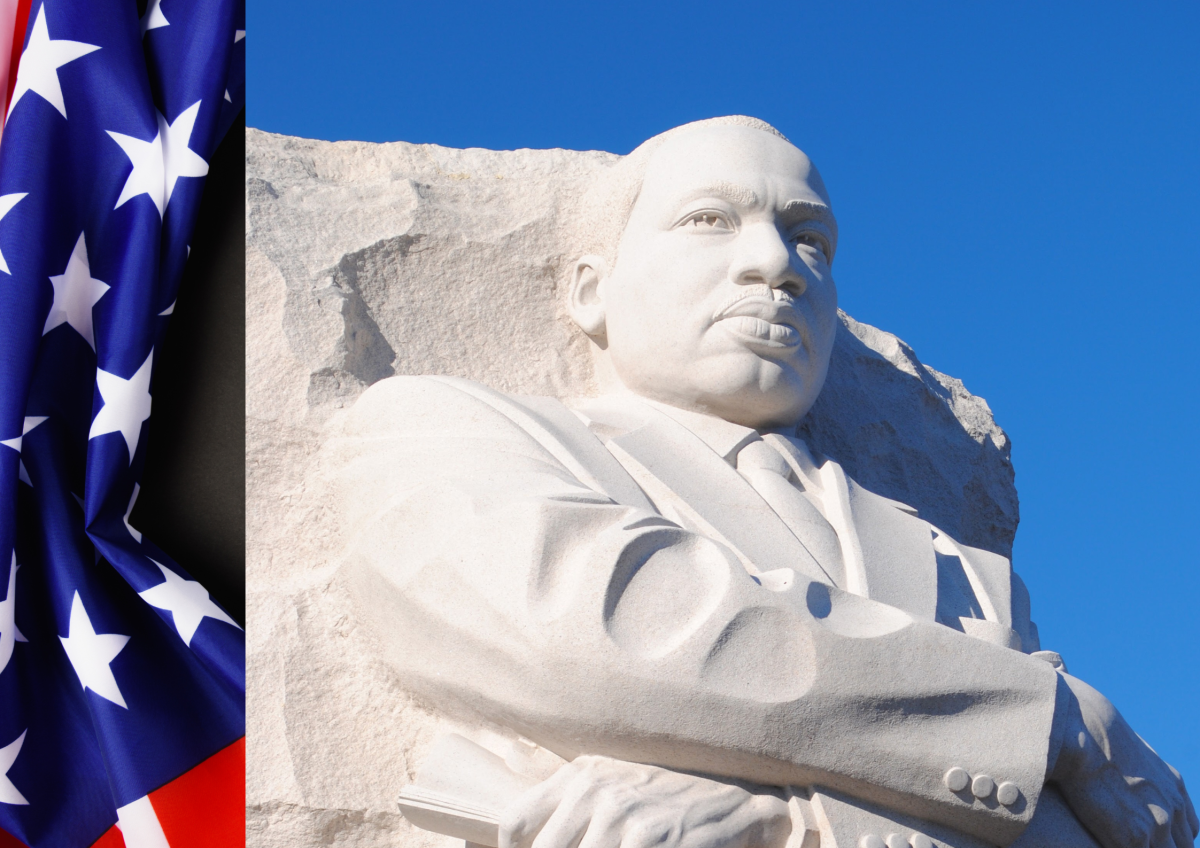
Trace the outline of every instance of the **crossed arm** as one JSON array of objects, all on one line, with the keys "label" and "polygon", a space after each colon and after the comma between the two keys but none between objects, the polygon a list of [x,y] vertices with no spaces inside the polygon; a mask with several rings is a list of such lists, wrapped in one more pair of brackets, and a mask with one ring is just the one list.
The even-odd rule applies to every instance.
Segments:
[{"label": "crossed arm", "polygon": [[[1197,823],[1181,784],[1097,693],[1062,684],[1047,664],[804,579],[776,592],[755,582],[723,546],[650,514],[622,506],[584,487],[508,419],[454,389],[429,381],[408,381],[396,391],[381,385],[364,396],[336,447],[356,546],[347,563],[362,619],[379,632],[391,660],[419,695],[504,725],[569,759],[586,754],[774,786],[819,784],[1004,844],[1017,837],[1032,814],[1049,766],[1075,812],[1107,848],[1189,845]],[[946,790],[941,777],[952,764],[1018,784],[1023,799],[1011,808],[966,803]],[[536,839],[561,806],[580,821],[578,799],[604,795],[576,790],[579,776],[564,771],[562,795],[544,792],[522,832]],[[771,831],[772,803],[737,804],[727,791],[728,821]],[[695,793],[664,777],[657,784]],[[679,834],[700,833],[699,827],[679,825]]]},{"label": "crossed arm", "polygon": [[[507,810],[500,827],[500,848],[747,848],[782,848],[794,825],[782,793],[769,787],[752,787],[593,756],[584,756],[559,769],[553,776],[524,794]],[[1105,699],[1081,681],[1065,677],[1071,703],[1059,729],[1067,740],[1050,778],[1070,800],[1072,809],[1104,848],[1190,848],[1200,826],[1179,774],[1137,738]],[[1045,844],[1034,837],[1032,846]]]}]

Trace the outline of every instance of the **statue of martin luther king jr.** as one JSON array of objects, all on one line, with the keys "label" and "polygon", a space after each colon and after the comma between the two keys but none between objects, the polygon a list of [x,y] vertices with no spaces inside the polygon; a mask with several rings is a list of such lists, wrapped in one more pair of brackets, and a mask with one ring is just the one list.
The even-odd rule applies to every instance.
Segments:
[{"label": "statue of martin luther king jr.", "polygon": [[567,406],[553,398],[511,397],[470,381],[440,377],[394,377],[372,386],[350,412],[335,442],[341,481],[339,505],[354,543],[346,562],[358,612],[409,689],[424,703],[504,728],[569,761],[508,804],[497,831],[503,848],[783,847],[860,848],[1005,845],[1190,848],[1200,827],[1181,778],[1146,745],[1101,694],[1069,674],[1055,653],[1040,650],[1025,588],[1004,557],[959,543],[905,505],[869,492],[795,435],[825,381],[838,320],[833,262],[838,230],[825,186],[811,161],[769,124],[734,116],[688,124],[650,139],[604,174],[588,196],[586,229],[596,249],[571,267],[567,312],[592,342],[603,395]]}]

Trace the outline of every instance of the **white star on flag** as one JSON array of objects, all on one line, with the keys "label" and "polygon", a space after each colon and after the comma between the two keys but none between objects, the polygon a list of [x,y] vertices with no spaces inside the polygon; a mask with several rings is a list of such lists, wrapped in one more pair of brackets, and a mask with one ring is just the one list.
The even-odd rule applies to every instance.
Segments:
[{"label": "white star on flag", "polygon": [[168,26],[169,22],[161,10],[161,0],[150,0],[147,6],[146,11],[140,21],[141,32],[143,36],[150,30],[163,27]]},{"label": "white star on flag", "polygon": [[177,182],[181,177],[202,177],[208,173],[208,163],[188,147],[201,102],[197,101],[178,115],[173,123],[169,124],[161,113],[157,113],[159,130],[154,140],[146,141],[112,131],[107,132],[120,146],[133,165],[133,169],[126,181],[114,209],[121,207],[127,201],[142,194],[148,195],[162,216],[170,200]]},{"label": "white star on flag", "polygon": [[12,558],[6,597],[0,604],[0,674],[4,671],[12,657],[16,641],[28,642],[16,627],[15,620],[16,588],[16,578],[18,567],[14,551]]},{"label": "white star on flag", "polygon": [[96,694],[123,708],[128,708],[115,680],[110,664],[128,643],[130,636],[118,634],[96,634],[78,591],[74,595],[70,615],[68,637],[59,637],[84,690],[90,689]]},{"label": "white star on flag", "polygon": [[23,428],[21,435],[6,440],[0,441],[0,444],[11,448],[20,453],[22,449],[23,441],[23,437],[40,424],[47,420],[48,416],[28,416],[24,418]]},{"label": "white star on flag", "polygon": [[165,582],[137,594],[151,605],[171,612],[174,624],[180,636],[188,647],[196,631],[204,618],[209,617],[225,622],[241,629],[231,618],[212,601],[209,594],[199,582],[185,579],[156,561],[151,560],[162,572]]},{"label": "white star on flag", "polygon": [[95,351],[92,315],[92,307],[111,288],[102,281],[92,278],[87,254],[84,234],[81,233],[62,275],[50,277],[54,292],[54,300],[43,330],[43,335],[63,323],[70,324]]},{"label": "white star on flag", "polygon": [[153,348],[144,362],[130,379],[125,379],[97,367],[97,385],[104,403],[92,423],[89,433],[89,440],[108,433],[121,432],[127,444],[131,465],[139,441],[142,422],[148,419],[151,413],[151,397],[149,391],[153,352]]},{"label": "white star on flag", "polygon": [[66,119],[67,115],[57,71],[60,67],[101,48],[99,46],[67,40],[49,40],[44,3],[39,10],[30,34],[28,45],[21,57],[17,77],[8,111],[10,118],[18,102],[26,92],[32,92],[40,96],[56,108]]},{"label": "white star on flag", "polygon": [[17,789],[7,775],[20,752],[27,730],[21,733],[16,740],[0,749],[0,803],[15,805],[25,805],[29,803]]},{"label": "white star on flag", "polygon": [[246,30],[235,30],[234,44],[244,39],[246,35]]},{"label": "white star on flag", "polygon": [[[15,193],[6,195],[0,196],[0,220],[2,220],[20,200],[27,196],[27,193]],[[0,252],[0,271],[11,275],[11,272],[3,256],[2,252]]]},{"label": "white star on flag", "polygon": [[[47,416],[26,416],[24,420],[22,433],[18,436],[7,440],[0,441],[0,445],[12,448],[20,454],[22,450],[23,437],[40,424],[47,420]],[[19,459],[19,479],[32,487],[28,473],[23,463],[23,459]]]}]

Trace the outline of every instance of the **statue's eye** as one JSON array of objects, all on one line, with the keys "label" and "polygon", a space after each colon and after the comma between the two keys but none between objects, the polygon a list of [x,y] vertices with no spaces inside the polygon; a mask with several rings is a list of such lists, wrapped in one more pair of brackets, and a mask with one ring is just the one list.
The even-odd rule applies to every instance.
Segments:
[{"label": "statue's eye", "polygon": [[705,211],[694,214],[684,221],[684,227],[698,230],[727,230],[731,228],[727,220],[721,214],[711,211]]},{"label": "statue's eye", "polygon": [[819,233],[811,230],[807,230],[799,233],[793,237],[793,241],[799,246],[803,246],[811,248],[820,253],[827,263],[829,261],[830,251],[830,247],[828,241]]}]

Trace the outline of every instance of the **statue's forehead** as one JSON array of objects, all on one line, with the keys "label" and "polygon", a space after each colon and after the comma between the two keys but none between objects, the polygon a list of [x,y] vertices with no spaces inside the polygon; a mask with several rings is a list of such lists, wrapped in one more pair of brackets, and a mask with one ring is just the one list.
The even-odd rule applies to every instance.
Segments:
[{"label": "statue's forehead", "polygon": [[648,162],[641,193],[662,201],[691,194],[710,185],[718,185],[726,190],[741,188],[756,195],[773,186],[783,194],[777,199],[782,202],[798,200],[830,205],[827,192],[816,168],[804,153],[784,139],[760,130],[738,126],[715,126],[698,128],[665,140]]}]

